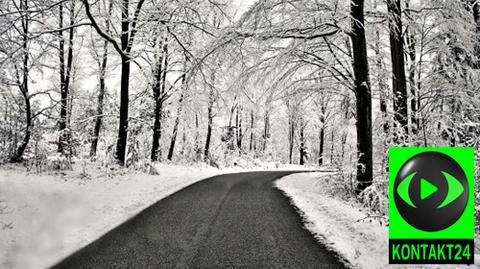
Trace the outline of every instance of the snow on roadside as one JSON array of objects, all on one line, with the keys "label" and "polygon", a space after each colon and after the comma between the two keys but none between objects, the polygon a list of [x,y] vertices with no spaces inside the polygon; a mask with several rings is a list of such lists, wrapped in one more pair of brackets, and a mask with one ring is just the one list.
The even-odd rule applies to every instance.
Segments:
[{"label": "snow on roadside", "polygon": [[0,169],[0,229],[0,268],[44,268],[52,265],[87,244],[155,202],[199,180],[218,174],[221,170],[202,167],[190,167],[160,164],[156,166],[160,176],[152,176],[138,173],[118,175],[96,168],[89,168],[84,172],[75,170],[71,173],[50,175],[46,174],[38,175],[27,173],[24,169],[16,168]]},{"label": "snow on roadside", "polygon": [[[283,177],[275,183],[278,188],[287,194],[304,219],[307,227],[317,239],[341,255],[353,268],[405,268],[405,266],[394,266],[388,265],[388,227],[378,221],[371,221],[366,211],[360,204],[353,202],[348,202],[332,195],[332,188],[329,182],[331,173],[300,173]],[[475,257],[476,264],[472,266],[466,266],[460,267],[456,265],[448,266],[443,265],[439,266],[409,265],[408,268],[480,268],[480,257],[477,253]]]},{"label": "snow on roadside", "polygon": [[276,186],[290,196],[294,205],[298,208],[305,219],[307,228],[321,241],[336,251],[355,267],[366,268],[384,268],[388,261],[388,252],[386,247],[388,238],[388,230],[386,226],[380,226],[378,223],[374,224],[367,222],[357,221],[367,218],[366,214],[360,211],[353,206],[333,197],[327,195],[324,185],[321,181],[320,175],[329,175],[324,173],[302,173],[284,177],[276,182]]}]

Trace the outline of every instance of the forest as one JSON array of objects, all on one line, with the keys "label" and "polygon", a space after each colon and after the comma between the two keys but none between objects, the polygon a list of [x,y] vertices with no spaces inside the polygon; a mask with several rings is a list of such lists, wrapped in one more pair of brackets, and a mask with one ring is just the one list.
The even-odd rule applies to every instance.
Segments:
[{"label": "forest", "polygon": [[341,171],[342,184],[354,194],[386,195],[388,151],[389,146],[475,146],[479,143],[480,125],[480,2],[473,0],[368,0],[256,0],[251,1],[207,0],[8,0],[0,2],[0,163],[21,163],[33,171],[66,170],[81,160],[104,166],[122,166],[152,173],[163,173],[152,168],[152,163],[167,162],[184,164],[201,163],[217,167],[241,166],[269,162],[331,167]]}]

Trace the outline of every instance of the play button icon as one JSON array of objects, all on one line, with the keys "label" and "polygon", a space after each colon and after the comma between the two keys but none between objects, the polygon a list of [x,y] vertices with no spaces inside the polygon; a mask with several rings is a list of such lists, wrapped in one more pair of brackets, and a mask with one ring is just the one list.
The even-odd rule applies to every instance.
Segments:
[{"label": "play button icon", "polygon": [[433,194],[433,193],[437,192],[438,189],[439,188],[432,184],[428,181],[423,178],[422,178],[420,182],[420,191],[421,189],[420,196],[421,200],[423,200],[427,198]]},{"label": "play button icon", "polygon": [[444,229],[450,226],[457,221],[463,213],[468,201],[468,182],[465,174],[462,168],[457,162],[447,155],[437,152],[423,152],[412,157],[403,164],[396,176],[394,186],[394,192],[393,192],[395,204],[398,211],[405,221],[415,228],[425,231],[436,231]]}]

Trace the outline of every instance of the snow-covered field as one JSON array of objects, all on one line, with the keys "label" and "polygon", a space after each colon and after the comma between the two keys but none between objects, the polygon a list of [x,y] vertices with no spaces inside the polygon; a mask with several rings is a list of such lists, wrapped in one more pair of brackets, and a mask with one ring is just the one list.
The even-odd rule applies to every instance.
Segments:
[{"label": "snow-covered field", "polygon": [[25,169],[16,167],[0,170],[0,250],[0,268],[45,268],[53,264],[87,244],[155,202],[199,180],[218,174],[220,170],[211,168],[168,165],[156,165],[160,175],[152,176],[138,173],[105,171],[105,168],[88,168],[85,172],[80,168],[70,172],[38,175],[26,173]]},{"label": "snow-covered field", "polygon": [[[332,194],[331,174],[325,173],[302,173],[287,176],[277,181],[276,186],[287,194],[304,218],[307,227],[316,237],[320,241],[344,257],[353,267],[369,269],[380,268],[405,268],[405,266],[388,266],[388,227],[382,222],[369,216],[367,210],[354,201],[348,202]],[[448,266],[415,266],[409,265],[408,268],[480,268],[480,256],[477,252],[475,258],[476,264],[470,267]],[[478,248],[476,243],[476,253]]]}]

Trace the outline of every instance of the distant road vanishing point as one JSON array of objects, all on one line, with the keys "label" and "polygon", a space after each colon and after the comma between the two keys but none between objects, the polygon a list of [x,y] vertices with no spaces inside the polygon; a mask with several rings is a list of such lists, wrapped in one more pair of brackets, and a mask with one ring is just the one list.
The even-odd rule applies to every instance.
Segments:
[{"label": "distant road vanishing point", "polygon": [[154,204],[139,214],[54,266],[54,268],[213,268],[346,268],[336,254],[317,242],[303,226],[301,218],[285,196],[273,186],[273,180],[298,171],[276,171],[272,172],[248,172],[216,176],[196,183]]}]

